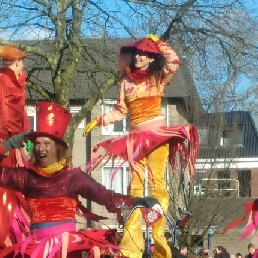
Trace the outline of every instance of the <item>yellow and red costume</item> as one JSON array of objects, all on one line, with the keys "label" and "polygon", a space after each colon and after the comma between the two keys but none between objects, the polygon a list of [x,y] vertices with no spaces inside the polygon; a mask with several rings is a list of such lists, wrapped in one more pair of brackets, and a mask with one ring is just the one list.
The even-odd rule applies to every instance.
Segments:
[{"label": "yellow and red costume", "polygon": [[[0,70],[0,143],[14,135],[21,133],[30,129],[30,122],[25,109],[25,85],[26,73],[23,71],[20,75],[16,75],[14,71],[7,67],[2,67]],[[26,228],[29,226],[27,219],[22,210],[27,210],[27,205],[22,195],[18,192],[2,188],[0,188],[0,198],[2,202],[0,206],[0,221],[4,226],[1,225],[0,236],[0,250],[7,244],[13,244],[22,240],[22,234],[19,233],[21,227]],[[19,149],[10,149],[7,153],[2,145],[0,147],[0,162],[1,166],[18,167],[23,166],[21,150]],[[4,61],[13,62],[17,59],[26,57],[25,53],[21,50],[14,46],[0,46],[0,57],[2,57]]]},{"label": "yellow and red costume", "polygon": [[[97,220],[104,218],[91,213],[85,208],[81,204],[78,199],[79,195],[82,197],[103,205],[110,211],[116,212],[116,205],[132,205],[134,200],[132,196],[123,195],[107,189],[102,185],[98,183],[90,176],[78,168],[72,168],[67,165],[67,160],[63,157],[61,160],[44,168],[40,167],[35,164],[25,164],[25,167],[15,168],[0,166],[0,185],[20,192],[24,195],[29,207],[29,213],[31,221],[29,234],[25,240],[3,250],[0,257],[4,257],[13,252],[19,253],[24,257],[39,258],[46,257],[50,258],[57,257],[79,257],[83,254],[74,251],[85,250],[89,252],[96,247],[100,250],[110,254],[110,249],[116,249],[119,254],[119,249],[115,241],[116,231],[112,229],[108,229],[84,230],[76,231],[76,224],[75,215],[77,214],[90,219]],[[64,134],[71,118],[71,114],[65,109],[59,105],[48,102],[41,102],[36,104],[37,116],[37,131],[29,133],[28,137],[33,143],[37,137],[50,137],[52,140],[60,142],[67,148],[67,144],[63,139]],[[90,257],[100,257],[92,253]]]},{"label": "yellow and red costume", "polygon": [[[128,161],[130,165],[131,181],[129,188],[129,194],[138,197],[144,197],[144,185],[145,169],[147,166],[149,173],[149,177],[148,181],[150,189],[150,195],[158,200],[165,211],[167,211],[169,203],[169,198],[164,177],[168,156],[174,169],[178,159],[177,154],[180,154],[181,162],[188,166],[190,179],[194,170],[194,164],[198,149],[198,134],[196,128],[190,125],[167,126],[164,118],[161,112],[161,99],[164,95],[164,90],[166,86],[179,66],[180,62],[178,57],[174,51],[164,42],[159,39],[155,41],[146,38],[122,47],[120,63],[125,69],[126,75],[121,81],[121,85],[116,105],[114,109],[108,113],[95,118],[98,126],[106,126],[124,118],[128,112],[130,115],[130,130],[127,135],[112,139],[107,140],[94,147],[94,153],[101,147],[105,149],[104,154],[98,158],[92,159],[92,170],[104,159],[111,160],[114,162],[115,158],[122,159],[121,165]],[[125,226],[123,238],[119,247],[124,248],[123,253],[126,257],[141,258],[144,251],[144,241],[142,231],[142,215],[140,210],[136,210],[129,219]],[[148,75],[148,70],[141,70],[131,71],[130,66],[126,66],[126,52],[135,51],[135,49],[160,55],[165,61],[160,71],[152,75]],[[164,235],[164,229],[166,222],[165,216],[152,226],[152,234],[155,244],[155,252],[154,256],[160,258],[171,257],[171,251],[166,242]],[[184,142],[188,142],[187,147]]]}]

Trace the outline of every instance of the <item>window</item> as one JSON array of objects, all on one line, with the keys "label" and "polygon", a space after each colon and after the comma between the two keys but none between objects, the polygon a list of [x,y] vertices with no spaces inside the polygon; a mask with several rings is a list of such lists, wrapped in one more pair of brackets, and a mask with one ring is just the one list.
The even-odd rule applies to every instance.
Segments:
[{"label": "window", "polygon": [[243,127],[242,125],[232,126],[234,125],[230,125],[228,126],[224,126],[221,128],[220,141],[220,146],[227,146],[238,145],[242,145],[243,133]]},{"label": "window", "polygon": [[[115,122],[116,123],[103,127],[102,128],[102,135],[123,135],[127,133],[130,127],[130,118],[128,114],[127,114],[123,120]],[[116,103],[116,101],[112,100],[105,100],[103,105],[102,108],[102,114],[105,114],[111,111],[115,107]],[[161,112],[166,119],[168,117],[167,112],[168,114],[167,106],[165,102],[162,102]]]},{"label": "window", "polygon": [[[81,108],[82,107],[70,107],[70,112],[72,115],[73,116],[77,113],[78,113]],[[82,129],[86,128],[85,127],[85,119],[83,119],[80,124],[79,124],[77,128]]]},{"label": "window", "polygon": [[[115,122],[116,123],[103,127],[102,128],[102,135],[121,135],[126,134],[127,130],[128,131],[130,123],[129,121],[129,117],[127,114],[126,116],[123,120]],[[104,114],[109,112],[115,107],[116,103],[116,101],[109,101],[105,100],[103,105],[102,108],[102,113]]]},{"label": "window", "polygon": [[238,172],[239,190],[239,197],[251,197],[251,170],[244,170],[242,171],[236,171]]},{"label": "window", "polygon": [[102,168],[102,184],[108,189],[114,190],[115,192],[123,194],[127,194],[127,188],[129,184],[129,167],[127,166],[123,166],[119,168],[116,174],[112,183],[111,182],[111,176],[114,171],[116,171],[117,167],[106,166]]},{"label": "window", "polygon": [[207,128],[199,128],[198,130],[200,138],[200,145],[207,146],[208,146],[208,141],[209,129]]},{"label": "window", "polygon": [[227,179],[230,179],[230,171],[228,170],[222,170],[224,171],[218,171],[217,174],[218,183],[217,181],[218,189],[219,191],[223,193],[224,196],[230,196],[230,192],[229,191],[225,191],[231,188],[230,185],[230,180]]},{"label": "window", "polygon": [[31,130],[34,130],[35,132],[36,128],[36,108],[33,106],[26,106],[25,108],[28,115],[29,121],[30,119]]},{"label": "window", "polygon": [[28,115],[30,121],[31,129],[31,130],[35,131],[36,129],[36,116],[34,115]]}]

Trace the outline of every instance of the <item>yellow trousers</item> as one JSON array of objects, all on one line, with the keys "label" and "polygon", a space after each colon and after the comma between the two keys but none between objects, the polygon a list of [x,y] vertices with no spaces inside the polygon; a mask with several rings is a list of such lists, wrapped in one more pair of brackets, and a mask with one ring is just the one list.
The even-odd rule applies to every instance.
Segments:
[{"label": "yellow trousers", "polygon": [[[149,178],[150,195],[159,201],[164,211],[167,211],[169,203],[169,196],[166,189],[165,176],[166,167],[168,156],[168,150],[167,145],[164,144],[154,150],[147,156],[140,161],[144,168],[147,163],[151,168],[153,178]],[[122,248],[122,252],[125,257],[136,258],[141,258],[145,248],[145,243],[142,230],[142,214],[140,209],[136,209],[127,222],[124,227],[124,231],[122,240],[119,247]],[[161,258],[171,258],[171,251],[164,236],[164,231],[166,223],[166,219],[163,215],[162,218],[155,223],[152,227],[152,234],[155,246],[154,257]],[[129,193],[135,197],[144,197],[144,171],[133,171],[133,178]]]}]

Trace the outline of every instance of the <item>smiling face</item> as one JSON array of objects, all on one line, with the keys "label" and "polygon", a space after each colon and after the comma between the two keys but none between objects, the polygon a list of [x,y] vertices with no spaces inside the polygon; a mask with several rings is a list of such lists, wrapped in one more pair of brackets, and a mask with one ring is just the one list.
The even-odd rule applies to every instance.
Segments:
[{"label": "smiling face", "polygon": [[255,247],[249,247],[248,251],[252,256],[255,252]]},{"label": "smiling face", "polygon": [[154,61],[154,58],[150,58],[146,52],[139,50],[137,50],[134,55],[134,64],[135,68],[136,68],[140,70],[146,70],[149,66],[150,63]]},{"label": "smiling face", "polygon": [[36,157],[36,162],[40,167],[45,168],[52,164],[56,163],[58,160],[57,151],[57,147],[56,142],[51,139],[47,137],[37,137],[34,144],[35,151]]},{"label": "smiling face", "polygon": [[187,254],[187,247],[185,247],[180,250],[180,254],[185,255]]}]

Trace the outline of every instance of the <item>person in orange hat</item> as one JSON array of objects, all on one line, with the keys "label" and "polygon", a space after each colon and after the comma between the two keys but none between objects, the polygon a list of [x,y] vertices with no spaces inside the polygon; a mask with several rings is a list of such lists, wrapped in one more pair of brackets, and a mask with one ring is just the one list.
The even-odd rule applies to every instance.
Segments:
[{"label": "person in orange hat", "polygon": [[[3,65],[0,69],[0,143],[12,136],[25,132],[30,129],[30,122],[25,109],[25,85],[26,73],[25,75],[23,60],[26,56],[25,52],[14,46],[5,45],[0,47],[0,55]],[[0,221],[9,226],[10,227],[0,231],[0,249],[7,245],[14,244],[22,240],[22,236],[19,232],[18,228],[21,228],[20,221],[22,221],[26,228],[30,225],[26,218],[27,207],[22,195],[20,193],[10,190],[0,188],[0,199],[8,201],[0,204]],[[25,155],[22,148],[15,148],[10,150],[0,157],[0,165],[5,165],[13,167],[23,166],[22,155],[25,157]],[[12,212],[7,212],[11,206]],[[6,203],[11,203],[8,208]]]},{"label": "person in orange hat", "polygon": [[[86,136],[95,126],[106,126],[122,119],[129,113],[130,117],[130,130],[126,136],[107,140],[94,147],[94,153],[100,147],[104,148],[105,152],[94,164],[92,168],[99,164],[104,157],[114,165],[116,158],[124,163],[128,162],[130,166],[131,181],[129,187],[129,194],[137,197],[141,197],[145,196],[147,188],[151,189],[149,195],[159,200],[163,210],[167,211],[169,203],[169,196],[166,187],[165,177],[166,165],[169,157],[174,171],[176,171],[176,164],[177,157],[181,156],[186,169],[190,167],[192,173],[194,170],[194,164],[198,148],[198,133],[196,128],[190,125],[166,126],[166,121],[161,112],[161,102],[165,88],[172,78],[180,63],[178,56],[173,49],[155,35],[150,34],[143,38],[121,47],[119,61],[119,65],[122,76],[116,107],[108,113],[98,116],[85,126],[83,136]],[[126,223],[120,247],[125,249],[122,253],[127,257],[141,258],[144,250],[144,242],[142,228],[142,211],[137,208]],[[163,217],[152,225],[152,234],[155,245],[154,257],[171,257],[171,252],[164,235],[164,229],[167,218]],[[189,174],[189,179],[192,180],[192,174]],[[188,141],[188,147],[183,143]],[[144,183],[147,182],[148,186]]]},{"label": "person in orange hat", "polygon": [[64,134],[71,118],[71,114],[66,109],[59,105],[48,102],[41,102],[36,104],[37,126],[37,131],[28,134],[17,135],[12,137],[3,143],[2,148],[9,149],[14,147],[21,146],[25,137],[32,141],[34,145],[30,158],[30,162],[24,167],[15,168],[0,166],[1,186],[13,189],[19,191],[24,195],[29,206],[31,222],[30,231],[25,241],[10,247],[6,247],[0,255],[0,257],[4,257],[12,252],[20,253],[24,257],[80,257],[81,255],[73,253],[78,250],[85,250],[92,254],[90,257],[99,257],[100,251],[111,254],[110,248],[119,253],[119,249],[116,244],[114,239],[116,234],[115,230],[109,229],[82,230],[76,231],[76,224],[75,215],[78,214],[84,217],[99,220],[104,218],[91,213],[79,202],[78,196],[88,199],[106,207],[109,211],[114,212],[117,210],[116,205],[136,205],[141,204],[151,207],[159,202],[153,198],[134,198],[133,196],[118,194],[111,190],[107,190],[104,186],[96,182],[89,174],[84,172],[79,168],[72,168],[69,166],[70,156],[67,143],[63,139]]}]

